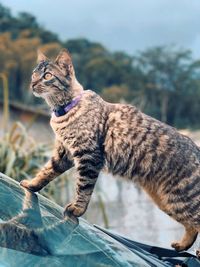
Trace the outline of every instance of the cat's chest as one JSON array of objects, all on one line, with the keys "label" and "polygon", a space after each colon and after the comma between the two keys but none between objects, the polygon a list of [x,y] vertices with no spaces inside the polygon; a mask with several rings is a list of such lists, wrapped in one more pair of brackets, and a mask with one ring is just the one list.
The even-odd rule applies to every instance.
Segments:
[{"label": "cat's chest", "polygon": [[50,124],[54,132],[56,139],[58,140],[64,145],[68,147],[70,147],[73,143],[77,136],[77,127],[74,126],[76,125],[70,125],[65,121],[59,123],[52,121],[51,119]]}]

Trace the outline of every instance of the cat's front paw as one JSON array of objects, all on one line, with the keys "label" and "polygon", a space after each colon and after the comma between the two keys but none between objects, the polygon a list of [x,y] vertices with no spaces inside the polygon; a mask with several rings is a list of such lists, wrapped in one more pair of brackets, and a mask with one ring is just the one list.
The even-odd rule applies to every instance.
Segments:
[{"label": "cat's front paw", "polygon": [[69,217],[73,215],[73,216],[78,217],[82,216],[85,213],[86,209],[86,208],[81,206],[75,202],[74,203],[70,203],[65,207],[64,212],[64,216],[69,216]]},{"label": "cat's front paw", "polygon": [[40,190],[42,188],[40,186],[33,184],[34,183],[30,180],[23,180],[20,182],[20,186],[21,186],[31,191],[36,192]]}]

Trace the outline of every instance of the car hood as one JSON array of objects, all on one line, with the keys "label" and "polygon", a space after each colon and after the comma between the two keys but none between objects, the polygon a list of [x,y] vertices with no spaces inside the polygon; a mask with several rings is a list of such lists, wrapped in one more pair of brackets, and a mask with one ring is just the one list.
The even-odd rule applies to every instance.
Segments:
[{"label": "car hood", "polygon": [[63,208],[57,205],[39,194],[33,193],[19,186],[19,183],[8,177],[0,173],[0,267],[5,267],[9,266],[16,267],[21,266],[25,267],[36,266],[65,266],[82,267],[109,266],[113,267],[122,266],[126,267],[133,266],[174,266],[168,262],[159,260],[155,255],[153,256],[147,251],[139,249],[131,249],[121,242],[100,229],[79,218],[78,223],[70,218],[63,218]]}]

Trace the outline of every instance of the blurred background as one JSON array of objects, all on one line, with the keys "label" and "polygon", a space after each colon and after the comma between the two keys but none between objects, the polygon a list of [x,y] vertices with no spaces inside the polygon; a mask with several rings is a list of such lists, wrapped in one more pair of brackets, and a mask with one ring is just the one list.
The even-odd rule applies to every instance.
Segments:
[{"label": "blurred background", "polygon": [[[66,1],[62,0],[52,1],[43,0],[25,1],[4,0],[0,4],[0,160],[0,171],[19,181],[25,178],[32,178],[40,167],[46,162],[51,153],[54,137],[49,125],[50,112],[45,103],[41,100],[33,96],[29,90],[29,84],[32,71],[36,63],[36,54],[38,47],[50,58],[55,58],[61,48],[66,48],[71,52],[76,72],[76,76],[85,89],[92,89],[108,101],[134,104],[144,112],[160,120],[178,128],[183,133],[190,136],[196,143],[200,145],[200,26],[200,2],[196,0],[189,1],[183,0],[169,1],[152,0],[96,1],[88,0]],[[90,206],[84,217],[91,222],[107,227],[136,240],[162,246],[169,247],[171,241],[180,238],[183,228],[159,210],[139,188],[102,173],[97,184]],[[40,192],[62,206],[73,198],[74,191],[75,173],[71,170],[54,181]]]}]

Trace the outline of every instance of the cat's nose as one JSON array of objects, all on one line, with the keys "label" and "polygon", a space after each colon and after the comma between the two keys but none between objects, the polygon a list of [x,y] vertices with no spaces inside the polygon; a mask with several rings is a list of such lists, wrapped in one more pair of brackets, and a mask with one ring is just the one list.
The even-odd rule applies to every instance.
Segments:
[{"label": "cat's nose", "polygon": [[35,85],[30,85],[30,90],[33,92],[35,92]]}]

